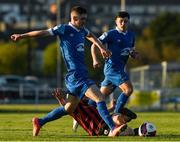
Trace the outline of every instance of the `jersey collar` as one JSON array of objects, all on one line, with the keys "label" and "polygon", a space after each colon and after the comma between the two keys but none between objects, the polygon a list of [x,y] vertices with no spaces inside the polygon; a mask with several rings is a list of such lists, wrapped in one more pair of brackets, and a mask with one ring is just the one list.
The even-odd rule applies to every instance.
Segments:
[{"label": "jersey collar", "polygon": [[78,32],[81,31],[75,27],[70,21],[68,25],[70,26]]},{"label": "jersey collar", "polygon": [[119,27],[116,27],[116,29],[118,32],[123,34],[124,36],[127,32],[127,30],[124,32],[122,32],[122,31],[117,28]]}]

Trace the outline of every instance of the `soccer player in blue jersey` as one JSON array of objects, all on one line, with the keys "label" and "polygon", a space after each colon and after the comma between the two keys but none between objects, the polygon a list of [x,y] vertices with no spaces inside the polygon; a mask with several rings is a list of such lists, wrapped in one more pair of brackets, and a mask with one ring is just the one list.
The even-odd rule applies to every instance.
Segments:
[{"label": "soccer player in blue jersey", "polygon": [[[119,87],[122,91],[122,92],[118,97],[116,104],[115,111],[115,113],[121,112],[121,110],[127,101],[129,96],[131,95],[133,91],[133,87],[125,70],[125,68],[129,55],[135,59],[139,59],[140,57],[139,53],[135,51],[134,45],[135,39],[135,34],[127,29],[130,16],[127,12],[123,11],[119,12],[115,18],[116,28],[112,29],[107,32],[103,33],[99,38],[100,41],[107,46],[107,50],[108,49],[112,52],[112,56],[109,58],[105,60],[104,71],[105,78],[101,84],[101,89],[100,89],[102,94],[107,95],[111,94],[116,87]],[[94,68],[99,67],[101,64],[98,59],[95,50],[96,52],[95,44],[93,44],[91,50],[93,60],[93,64]],[[90,104],[92,103],[91,101]]]},{"label": "soccer player in blue jersey", "polygon": [[80,100],[84,95],[93,100],[97,103],[97,108],[99,113],[103,120],[104,120],[111,130],[108,136],[114,136],[118,135],[121,128],[120,126],[115,126],[109,114],[105,103],[103,99],[103,96],[98,88],[93,81],[88,78],[88,74],[87,69],[84,62],[84,44],[85,38],[87,39],[97,46],[101,53],[104,58],[107,58],[111,56],[111,52],[105,48],[97,39],[88,29],[84,27],[87,17],[86,9],[81,7],[77,6],[72,8],[70,13],[71,19],[69,24],[62,24],[54,27],[47,30],[34,31],[22,34],[13,34],[11,37],[12,40],[16,41],[20,39],[28,37],[32,37],[54,35],[59,37],[61,42],[60,43],[60,47],[68,72],[65,78],[65,83],[67,88],[71,93],[65,106],[58,107],[53,110],[44,117],[42,118],[33,118],[33,136],[37,136],[40,130],[40,128],[48,122],[55,120],[63,116],[68,114],[72,114]]}]

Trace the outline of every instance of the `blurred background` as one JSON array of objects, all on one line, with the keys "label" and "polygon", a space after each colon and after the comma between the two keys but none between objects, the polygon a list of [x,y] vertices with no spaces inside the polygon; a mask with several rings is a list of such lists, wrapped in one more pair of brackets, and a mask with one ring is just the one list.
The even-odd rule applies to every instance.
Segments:
[{"label": "blurred background", "polygon": [[[104,32],[115,27],[114,18],[117,12],[121,10],[125,10],[129,12],[131,16],[130,21],[129,28],[136,33],[136,48],[140,53],[143,58],[139,61],[130,59],[127,66],[127,70],[134,86],[134,93],[130,98],[128,106],[138,110],[173,110],[177,111],[180,100],[180,13],[180,0],[153,0],[149,1],[145,0],[90,0],[41,0],[1,0],[0,3],[0,104],[37,104],[52,103],[56,102],[50,94],[54,87],[64,87],[64,76],[66,71],[58,46],[57,39],[53,37],[46,37],[34,39],[26,39],[15,43],[10,40],[10,35],[14,33],[21,33],[33,30],[46,29],[54,26],[60,23],[68,23],[69,19],[69,14],[71,7],[78,5],[85,7],[88,11],[88,15],[87,28],[91,31],[98,37]],[[90,48],[86,49],[86,62],[88,66],[90,77],[95,80],[99,84],[103,78],[103,69],[94,70],[92,66],[92,61],[90,53]],[[88,41],[85,46],[90,47],[90,43]]]}]

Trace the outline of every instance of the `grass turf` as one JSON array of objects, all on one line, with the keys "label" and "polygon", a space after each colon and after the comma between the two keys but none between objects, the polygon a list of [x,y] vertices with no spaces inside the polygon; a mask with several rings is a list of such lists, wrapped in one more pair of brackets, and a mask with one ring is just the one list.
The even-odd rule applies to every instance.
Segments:
[{"label": "grass turf", "polygon": [[59,120],[54,121],[45,125],[41,130],[40,134],[37,138],[32,136],[32,129],[31,120],[33,116],[42,117],[49,111],[58,105],[38,105],[40,106],[34,105],[0,105],[0,141],[180,141],[180,112],[137,112],[138,118],[132,121],[128,124],[131,127],[137,127],[143,122],[147,121],[151,122],[155,124],[157,128],[157,137],[148,137],[128,136],[124,136],[112,138],[102,136],[98,137],[90,137],[80,126],[77,133],[72,132],[72,121],[71,117],[67,116],[64,117]]}]

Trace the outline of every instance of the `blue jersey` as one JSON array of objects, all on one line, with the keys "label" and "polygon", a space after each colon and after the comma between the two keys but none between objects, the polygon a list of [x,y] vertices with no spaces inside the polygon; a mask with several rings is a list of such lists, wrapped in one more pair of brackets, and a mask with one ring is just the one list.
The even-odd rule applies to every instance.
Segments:
[{"label": "blue jersey", "polygon": [[80,29],[75,28],[70,22],[69,24],[65,24],[59,25],[53,28],[49,29],[49,32],[53,35],[55,35],[59,37],[60,39],[60,46],[61,50],[68,72],[65,79],[66,86],[68,89],[72,94],[72,95],[77,96],[80,98],[82,98],[89,87],[90,86],[95,83],[92,80],[88,79],[88,75],[87,68],[85,64],[84,57],[84,46],[85,38],[89,33],[89,31],[85,28],[84,27]]},{"label": "blue jersey", "polygon": [[82,28],[79,30],[76,28],[71,24],[61,24],[63,25],[59,25],[51,29],[53,35],[59,36],[60,40],[60,45],[62,53],[65,63],[67,67],[68,72],[76,71],[77,72],[81,74],[83,74],[87,72],[87,69],[85,65],[84,56],[84,46],[85,38],[89,33],[89,32],[86,28]]},{"label": "blue jersey", "polygon": [[104,33],[103,35],[99,37],[100,41],[104,44],[107,44],[107,48],[112,52],[112,55],[107,62],[111,63],[115,63],[113,64],[118,65],[122,63],[126,64],[127,61],[131,50],[134,48],[135,36],[133,32],[127,31],[124,33],[119,30],[116,28]]},{"label": "blue jersey", "polygon": [[129,57],[129,55],[131,51],[134,47],[135,37],[134,33],[129,31],[124,32],[124,33],[117,29],[113,29],[107,32],[106,32],[99,37],[99,39],[102,43],[107,45],[107,48],[112,52],[112,56],[108,59],[105,62],[104,71],[105,77],[104,81],[100,84],[103,86],[106,86],[112,84],[118,86],[128,80],[129,80],[128,74],[125,71],[125,66]]}]

